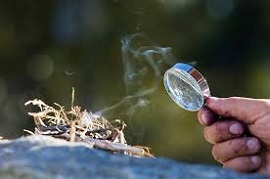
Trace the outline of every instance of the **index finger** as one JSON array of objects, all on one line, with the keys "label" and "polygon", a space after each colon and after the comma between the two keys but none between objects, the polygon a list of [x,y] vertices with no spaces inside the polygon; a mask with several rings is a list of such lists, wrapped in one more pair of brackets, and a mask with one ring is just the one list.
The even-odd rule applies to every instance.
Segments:
[{"label": "index finger", "polygon": [[237,97],[223,98],[209,97],[206,101],[206,106],[219,115],[225,117],[233,117],[248,124],[254,123],[256,120],[261,118],[268,114],[270,114],[270,101],[265,99],[256,99]]}]

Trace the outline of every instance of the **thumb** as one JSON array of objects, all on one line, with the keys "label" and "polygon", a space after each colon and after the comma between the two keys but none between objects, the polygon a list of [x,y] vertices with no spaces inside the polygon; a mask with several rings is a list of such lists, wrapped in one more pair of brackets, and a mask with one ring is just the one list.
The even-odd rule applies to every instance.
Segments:
[{"label": "thumb", "polygon": [[268,114],[270,114],[270,101],[265,99],[256,99],[237,97],[223,98],[209,97],[206,101],[206,106],[219,115],[225,117],[233,117],[248,124],[254,123],[257,119],[259,119]]}]

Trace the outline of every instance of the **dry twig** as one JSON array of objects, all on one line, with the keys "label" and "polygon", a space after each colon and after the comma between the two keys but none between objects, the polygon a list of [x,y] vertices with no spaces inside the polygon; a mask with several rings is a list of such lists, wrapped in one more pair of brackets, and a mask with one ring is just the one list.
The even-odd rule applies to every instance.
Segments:
[{"label": "dry twig", "polygon": [[36,127],[34,133],[28,130],[24,130],[33,136],[34,134],[49,135],[58,138],[64,139],[70,141],[79,141],[84,142],[92,146],[97,148],[114,152],[118,152],[134,156],[142,156],[153,157],[149,150],[149,148],[140,146],[131,146],[127,145],[124,135],[123,131],[126,126],[124,122],[120,120],[116,120],[112,123],[103,117],[97,116],[91,113],[92,112],[82,111],[79,106],[74,106],[74,94],[75,92],[73,88],[72,95],[71,109],[67,112],[64,107],[60,105],[55,103],[55,107],[50,106],[46,104],[42,101],[36,99],[26,102],[25,105],[30,105],[38,106],[40,110],[39,112],[29,112],[28,114],[33,117]]}]

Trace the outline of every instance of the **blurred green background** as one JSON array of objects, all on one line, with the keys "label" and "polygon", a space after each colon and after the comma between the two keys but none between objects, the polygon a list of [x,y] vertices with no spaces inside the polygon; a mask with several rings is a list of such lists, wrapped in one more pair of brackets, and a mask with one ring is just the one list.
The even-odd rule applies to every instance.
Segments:
[{"label": "blurred green background", "polygon": [[[116,118],[122,118],[128,125],[125,132],[129,144],[149,146],[155,155],[193,163],[215,163],[211,156],[211,147],[203,138],[202,126],[198,123],[196,113],[184,111],[173,102],[166,93],[160,80],[165,68],[169,68],[174,62],[192,62],[206,77],[211,88],[212,95],[221,97],[242,96],[257,98],[269,98],[270,94],[270,10],[270,1],[262,0],[218,0],[105,0],[57,0],[35,1],[28,0],[20,1],[0,1],[0,133],[6,137],[13,138],[24,134],[23,129],[34,129],[33,120],[26,114],[30,109],[25,107],[24,103],[28,100],[39,98],[50,104],[54,102],[70,107],[71,86],[76,88],[76,103],[89,111],[95,112],[118,103],[121,99],[125,99],[120,105],[104,114],[110,121]],[[128,35],[142,32],[151,42],[151,48],[139,58],[150,58],[150,61],[135,58],[132,50],[123,55],[121,40]],[[163,60],[162,67],[158,68],[160,74],[155,74],[148,63],[157,58]],[[141,92],[148,89],[152,89],[151,93],[133,98],[123,98],[128,95],[134,95],[137,89]],[[158,50],[163,50],[170,46],[171,50],[164,58],[163,53],[153,53],[152,47],[165,47]],[[132,69],[135,64],[135,71],[133,75],[142,74],[136,81],[131,81],[128,70]],[[145,74],[142,69],[148,70]],[[145,69],[140,67],[146,65]]]}]

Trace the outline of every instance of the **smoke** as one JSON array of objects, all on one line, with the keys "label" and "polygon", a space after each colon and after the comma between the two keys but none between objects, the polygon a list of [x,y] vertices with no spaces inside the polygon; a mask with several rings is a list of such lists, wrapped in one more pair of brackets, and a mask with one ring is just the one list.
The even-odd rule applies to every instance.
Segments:
[{"label": "smoke", "polygon": [[135,33],[137,34],[128,35],[124,37],[121,41],[122,45],[121,50],[122,54],[123,70],[124,72],[123,77],[123,81],[125,86],[126,92],[126,96],[122,98],[119,102],[111,106],[105,108],[95,113],[95,114],[100,115],[104,115],[113,110],[118,110],[116,109],[125,107],[125,113],[130,116],[139,108],[144,107],[150,104],[149,96],[154,93],[157,89],[159,85],[162,80],[164,71],[170,66],[176,62],[174,57],[171,52],[171,47],[162,47],[154,46],[152,41],[144,35],[140,33]]}]

